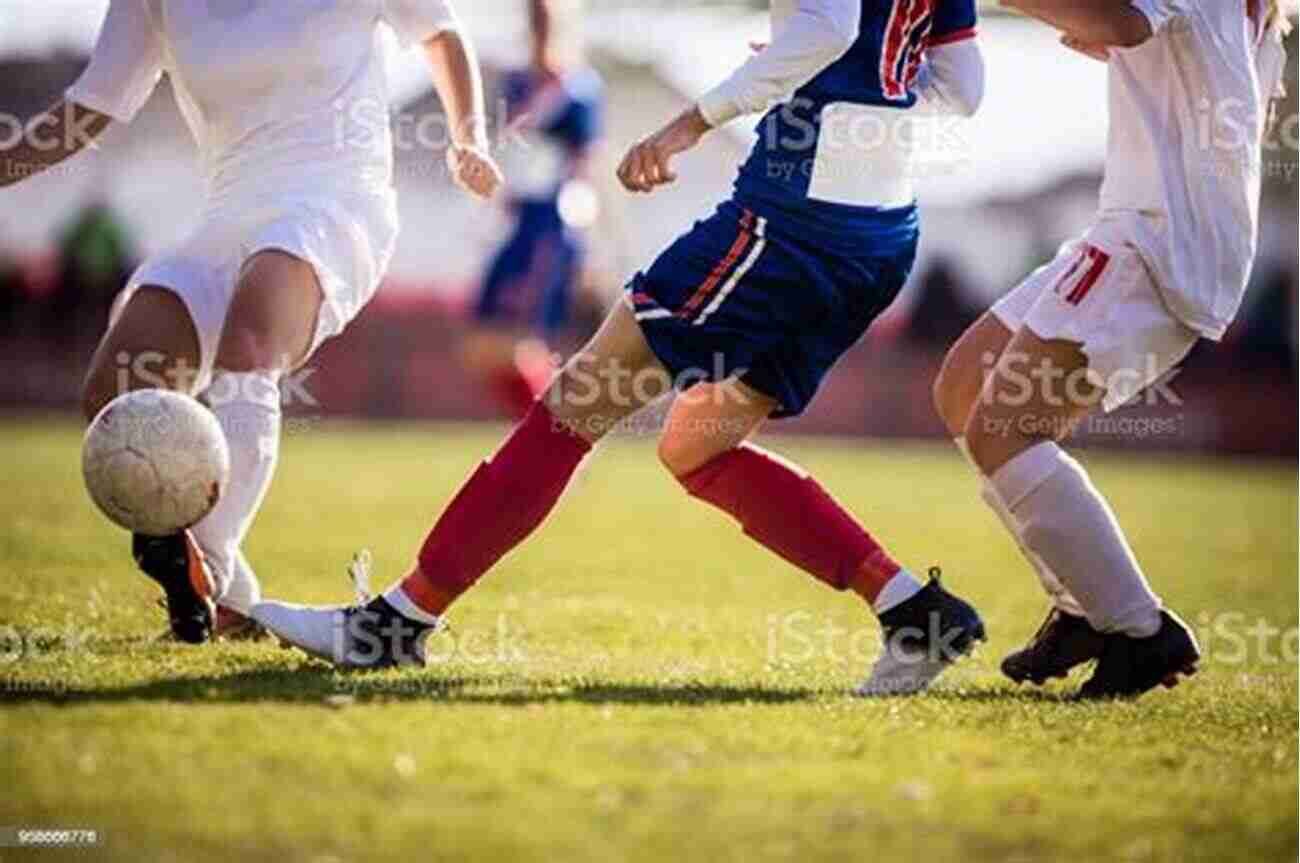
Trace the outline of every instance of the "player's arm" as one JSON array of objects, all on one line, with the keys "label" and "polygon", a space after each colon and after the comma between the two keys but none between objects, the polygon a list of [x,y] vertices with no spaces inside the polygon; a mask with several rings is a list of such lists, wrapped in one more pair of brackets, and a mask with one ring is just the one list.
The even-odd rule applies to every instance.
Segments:
[{"label": "player's arm", "polygon": [[766,49],[756,54],[727,79],[651,137],[631,148],[617,173],[624,186],[631,191],[646,192],[677,179],[669,164],[674,156],[694,147],[710,130],[740,116],[762,111],[802,86],[845,54],[859,36],[862,0],[799,0],[798,7]]},{"label": "player's arm", "polygon": [[27,178],[40,174],[61,163],[92,144],[112,124],[112,118],[95,110],[67,101],[62,101],[23,124],[24,133],[17,143],[0,150],[0,188],[13,185]]},{"label": "player's arm", "polygon": [[151,95],[162,75],[163,48],[151,13],[143,0],[111,0],[89,64],[79,78],[67,91],[65,99],[27,122],[19,142],[0,151],[0,188],[48,170],[90,146],[114,121],[129,123]]},{"label": "player's arm", "polygon": [[912,90],[917,97],[914,109],[923,113],[969,117],[977,112],[983,100],[985,89],[985,64],[977,33],[977,6],[974,0],[940,0],[932,6],[932,27],[924,48],[924,62],[920,68]]},{"label": "player's arm", "polygon": [[447,157],[453,180],[464,189],[482,198],[492,197],[502,183],[502,173],[490,155],[484,92],[476,54],[470,40],[463,33],[450,0],[382,0],[381,14],[405,46],[421,46],[428,62],[434,86],[448,117],[451,139]]},{"label": "player's arm", "polygon": [[471,44],[458,30],[447,30],[427,41],[423,47],[429,62],[436,90],[448,116],[452,144],[448,152],[448,164],[456,182],[471,193],[485,199],[492,198],[503,182],[502,172],[491,155],[488,137],[484,91],[478,62]]},{"label": "player's arm", "polygon": [[1068,38],[1067,45],[1092,46],[1096,48],[1119,47],[1136,47],[1149,39],[1168,16],[1163,8],[1171,4],[1166,0],[1046,0],[1001,0],[1001,4],[1038,19],[1063,32]]},{"label": "player's arm", "polygon": [[985,66],[982,52],[976,39],[972,38],[953,43],[933,46],[926,51],[926,61],[919,74],[917,84],[917,109],[929,113],[970,117],[975,115],[983,101],[985,89]]}]

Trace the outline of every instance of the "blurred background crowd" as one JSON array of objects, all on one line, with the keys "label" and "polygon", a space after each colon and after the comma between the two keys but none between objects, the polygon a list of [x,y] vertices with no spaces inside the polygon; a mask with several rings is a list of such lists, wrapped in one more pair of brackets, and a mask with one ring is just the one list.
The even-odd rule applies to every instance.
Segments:
[{"label": "blurred background crowd", "polygon": [[[989,8],[980,25],[988,67],[988,99],[981,114],[961,127],[959,154],[922,178],[923,252],[909,289],[868,338],[843,361],[808,415],[788,427],[801,432],[915,437],[941,434],[928,389],[947,346],[993,301],[1086,225],[1096,205],[1106,130],[1105,66],[1064,51],[1043,28]],[[110,304],[140,259],[181,239],[195,222],[202,193],[193,146],[164,83],[135,124],[110,131],[98,148],[64,168],[0,193],[0,407],[11,411],[73,408],[82,370],[106,321]],[[479,420],[497,415],[489,393],[470,385],[457,355],[459,334],[491,256],[509,227],[505,209],[475,204],[450,187],[443,164],[437,105],[417,56],[394,56],[392,97],[404,231],[388,282],[354,327],[318,355],[307,387],[316,403],[295,408],[320,414]],[[749,41],[766,35],[765,4],[610,2],[589,2],[583,20],[588,56],[605,81],[608,113],[605,143],[593,156],[601,216],[586,231],[591,254],[580,279],[578,309],[556,346],[570,350],[588,334],[629,275],[727,195],[736,164],[751,144],[753,121],[738,122],[682,162],[680,182],[650,198],[629,198],[614,188],[613,169],[625,146],[648,133],[745,58]],[[1079,431],[1091,443],[1110,446],[1294,455],[1297,445],[1297,169],[1296,43],[1290,43],[1289,95],[1266,153],[1262,248],[1245,309],[1223,345],[1201,344],[1172,385],[1178,403],[1140,404]],[[0,117],[25,118],[54,102],[86,63],[107,0],[0,0]],[[494,105],[500,97],[503,71],[527,61],[526,19],[520,0],[471,0],[458,6],[480,49]]]}]

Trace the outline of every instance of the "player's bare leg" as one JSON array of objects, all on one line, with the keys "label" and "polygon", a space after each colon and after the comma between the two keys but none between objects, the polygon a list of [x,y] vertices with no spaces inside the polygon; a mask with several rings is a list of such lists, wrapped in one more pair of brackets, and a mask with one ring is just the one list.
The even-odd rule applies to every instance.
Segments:
[{"label": "player's bare leg", "polygon": [[[1173,686],[1179,674],[1193,672],[1200,652],[1188,628],[1163,607],[1151,589],[1108,504],[1092,484],[1083,468],[1057,445],[1106,395],[1087,379],[1088,360],[1077,343],[1042,339],[1024,326],[1011,340],[968,420],[966,436],[971,455],[1010,513],[1029,552],[1041,558],[1082,606],[1092,627],[1106,636],[1096,671],[1080,693],[1086,697],[1135,695],[1163,683]],[[1026,393],[1024,369],[1044,369]]]},{"label": "player's bare leg", "polygon": [[[132,294],[98,346],[83,386],[83,411],[88,421],[119,394],[143,389],[169,389],[192,395],[202,366],[198,333],[183,300],[168,288],[144,285]],[[132,552],[139,568],[164,590],[172,636],[186,643],[204,643],[212,636],[216,615],[214,600],[217,588],[196,544],[187,532],[168,537],[133,536]]]},{"label": "player's bare leg", "polygon": [[[1019,526],[1003,502],[997,488],[980,472],[981,496],[1001,521],[1037,575],[1052,603],[1047,619],[1026,647],[1007,656],[1001,666],[1004,673],[1017,682],[1030,681],[1040,684],[1049,679],[1066,676],[1071,668],[1099,657],[1104,638],[1090,626],[1081,607],[1042,558],[1029,549],[1022,540]],[[966,428],[989,375],[1015,334],[995,315],[987,312],[966,331],[949,352],[934,385],[934,398],[936,409],[964,457],[979,471],[970,455],[965,436]]]},{"label": "player's bare leg", "polygon": [[323,295],[312,266],[284,252],[268,251],[254,255],[245,264],[219,340],[212,380],[205,396],[226,435],[231,455],[230,487],[211,513],[192,529],[220,587],[219,630],[226,634],[255,634],[246,616],[260,598],[259,584],[240,547],[272,481],[278,453],[281,423],[280,377],[306,360],[313,343]]},{"label": "player's bare leg", "polygon": [[[656,389],[632,385],[634,378],[648,371],[663,371],[646,342],[629,308],[620,302],[589,344],[569,361],[548,390],[497,451],[478,467],[433,526],[408,577],[363,608],[320,610],[266,601],[255,608],[254,617],[288,642],[344,666],[368,668],[421,663],[421,640],[436,626],[449,607],[495,565],[498,560],[529,537],[549,515],[592,446],[625,419],[660,394]],[[667,374],[658,375],[667,386]]]},{"label": "player's bare leg", "polygon": [[947,354],[933,387],[933,396],[937,412],[953,438],[963,440],[970,415],[984,387],[986,378],[997,359],[1004,353],[1014,334],[993,314],[985,312],[960,338]]},{"label": "player's bare leg", "polygon": [[725,512],[739,522],[746,535],[827,586],[859,595],[881,619],[886,649],[859,695],[907,695],[923,689],[984,636],[984,627],[973,607],[944,590],[936,580],[924,585],[903,568],[817,480],[796,465],[748,441],[778,406],[777,400],[735,379],[721,383],[698,385],[677,397],[659,445],[659,458],[690,495]]},{"label": "player's bare leg", "polygon": [[200,350],[197,332],[183,301],[173,292],[161,287],[143,286],[132,295],[97,347],[83,385],[82,410],[87,421],[91,421],[106,404],[118,396],[136,390],[166,388],[192,395],[200,366]]}]

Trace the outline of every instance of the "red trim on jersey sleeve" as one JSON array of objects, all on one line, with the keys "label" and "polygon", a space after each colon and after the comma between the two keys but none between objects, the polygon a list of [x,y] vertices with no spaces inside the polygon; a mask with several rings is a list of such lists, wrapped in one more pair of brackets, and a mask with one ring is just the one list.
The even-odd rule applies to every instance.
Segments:
[{"label": "red trim on jersey sleeve", "polygon": [[977,28],[973,26],[971,27],[939,35],[932,35],[926,40],[927,47],[932,47],[950,44],[975,38],[978,34]]}]

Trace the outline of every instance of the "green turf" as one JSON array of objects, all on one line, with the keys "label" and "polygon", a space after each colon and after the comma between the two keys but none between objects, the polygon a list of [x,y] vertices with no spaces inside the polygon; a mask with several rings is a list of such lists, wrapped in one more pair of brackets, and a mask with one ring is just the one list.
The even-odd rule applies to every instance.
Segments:
[{"label": "green turf", "polygon": [[[649,441],[619,441],[600,452],[537,539],[504,562],[456,611],[457,656],[422,672],[348,676],[278,647],[231,645],[191,650],[154,642],[163,622],[148,585],[131,571],[123,537],[94,512],[79,488],[75,426],[36,421],[2,423],[0,653],[0,826],[86,827],[102,831],[105,845],[86,854],[0,850],[0,860],[111,859],[136,861],[623,860],[1283,861],[1297,859],[1296,464],[1085,456],[1166,598],[1199,626],[1218,626],[1205,669],[1191,684],[1132,703],[1080,706],[1062,700],[1079,678],[1042,692],[1015,688],[996,674],[997,658],[1035,630],[1044,608],[1035,580],[977,497],[975,483],[956,455],[939,446],[778,441],[778,446],[813,470],[903,558],[919,567],[941,561],[950,585],[983,608],[992,642],[928,697],[866,703],[847,697],[874,649],[874,626],[858,602],[823,589],[747,543],[731,522],[683,496],[657,468]],[[380,582],[401,571],[441,504],[497,437],[498,429],[308,425],[287,437],[279,479],[248,548],[271,594],[310,602],[348,599],[344,562],[361,545],[374,549]],[[1291,634],[1242,645],[1242,632],[1260,619]]]}]

